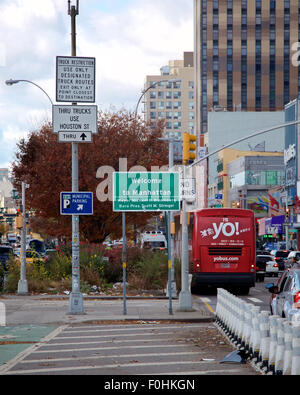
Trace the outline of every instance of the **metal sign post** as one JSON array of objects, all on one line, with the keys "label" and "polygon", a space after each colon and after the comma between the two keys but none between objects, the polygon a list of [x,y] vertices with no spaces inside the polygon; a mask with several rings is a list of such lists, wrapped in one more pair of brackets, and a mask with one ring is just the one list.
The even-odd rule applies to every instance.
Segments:
[{"label": "metal sign post", "polygon": [[[83,301],[83,297],[80,291],[80,262],[79,239],[79,215],[72,215],[72,291],[70,295],[69,302],[69,314],[84,314]],[[71,55],[76,57],[76,17],[79,13],[78,5],[79,1],[77,0],[77,7],[74,6],[70,7],[70,0],[68,6],[68,13],[71,17]],[[72,142],[72,192],[77,192],[79,188],[78,187],[78,142]],[[72,103],[75,105],[78,103]]]}]

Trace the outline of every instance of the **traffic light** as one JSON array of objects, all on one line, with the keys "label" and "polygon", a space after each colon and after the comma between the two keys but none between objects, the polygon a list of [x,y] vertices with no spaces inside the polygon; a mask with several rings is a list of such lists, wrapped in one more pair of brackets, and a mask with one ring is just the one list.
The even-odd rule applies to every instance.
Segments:
[{"label": "traffic light", "polygon": [[287,222],[289,220],[290,210],[289,208],[286,208],[285,213],[285,217]]},{"label": "traffic light", "polygon": [[182,155],[183,160],[183,164],[186,165],[190,160],[194,160],[196,157],[196,152],[194,152],[192,151],[196,151],[196,146],[195,142],[196,140],[196,136],[185,132],[183,136],[183,157]]},{"label": "traffic light", "polygon": [[16,228],[19,229],[23,228],[23,217],[20,209],[17,209],[16,224]]},{"label": "traffic light", "polygon": [[239,200],[236,204],[236,208],[240,208],[241,206],[240,201]]}]

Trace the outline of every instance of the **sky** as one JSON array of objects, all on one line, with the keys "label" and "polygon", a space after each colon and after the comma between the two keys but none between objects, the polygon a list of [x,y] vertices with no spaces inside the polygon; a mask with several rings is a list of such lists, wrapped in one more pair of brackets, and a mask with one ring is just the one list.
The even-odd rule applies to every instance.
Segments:
[{"label": "sky", "polygon": [[[159,75],[161,66],[167,65],[169,60],[182,59],[184,51],[193,51],[193,0],[79,0],[79,14],[76,18],[77,40],[77,56],[96,58],[96,102],[98,109],[116,111],[122,108],[133,111],[142,92],[146,75]],[[68,0],[0,0],[0,167],[10,167],[10,163],[14,160],[17,149],[16,143],[30,132],[39,129],[44,122],[52,119],[51,102],[41,90],[30,83],[22,82],[12,86],[6,86],[5,81],[11,78],[31,81],[43,88],[55,104],[56,70],[56,56],[71,56],[71,19],[68,13]],[[76,0],[71,0],[71,5],[76,5]]]}]

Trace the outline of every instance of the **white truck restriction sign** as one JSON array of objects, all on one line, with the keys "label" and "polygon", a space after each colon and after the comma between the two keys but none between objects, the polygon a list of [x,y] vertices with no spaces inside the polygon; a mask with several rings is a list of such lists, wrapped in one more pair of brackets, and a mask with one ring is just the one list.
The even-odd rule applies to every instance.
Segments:
[{"label": "white truck restriction sign", "polygon": [[95,58],[62,56],[56,56],[56,102],[95,102]]}]

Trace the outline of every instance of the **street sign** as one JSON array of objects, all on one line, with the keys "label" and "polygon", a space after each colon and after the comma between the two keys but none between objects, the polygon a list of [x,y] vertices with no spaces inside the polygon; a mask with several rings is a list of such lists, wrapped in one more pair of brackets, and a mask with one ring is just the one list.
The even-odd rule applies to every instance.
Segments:
[{"label": "street sign", "polygon": [[180,200],[184,199],[189,201],[191,202],[195,200],[196,198],[196,183],[194,178],[184,178],[180,179]]},{"label": "street sign", "polygon": [[92,133],[90,132],[59,132],[58,135],[58,141],[61,142],[68,142],[87,143],[91,143],[92,141]]},{"label": "street sign", "polygon": [[52,108],[53,133],[66,132],[86,132],[97,133],[97,105],[91,105],[89,106],[85,105],[54,105]]},{"label": "street sign", "polygon": [[113,175],[113,211],[176,211],[180,210],[179,188],[179,173],[171,172],[115,172]]},{"label": "street sign", "polygon": [[56,56],[56,102],[95,102],[95,58],[62,56]]},{"label": "street sign", "polygon": [[93,192],[60,192],[60,211],[61,215],[93,215]]}]

